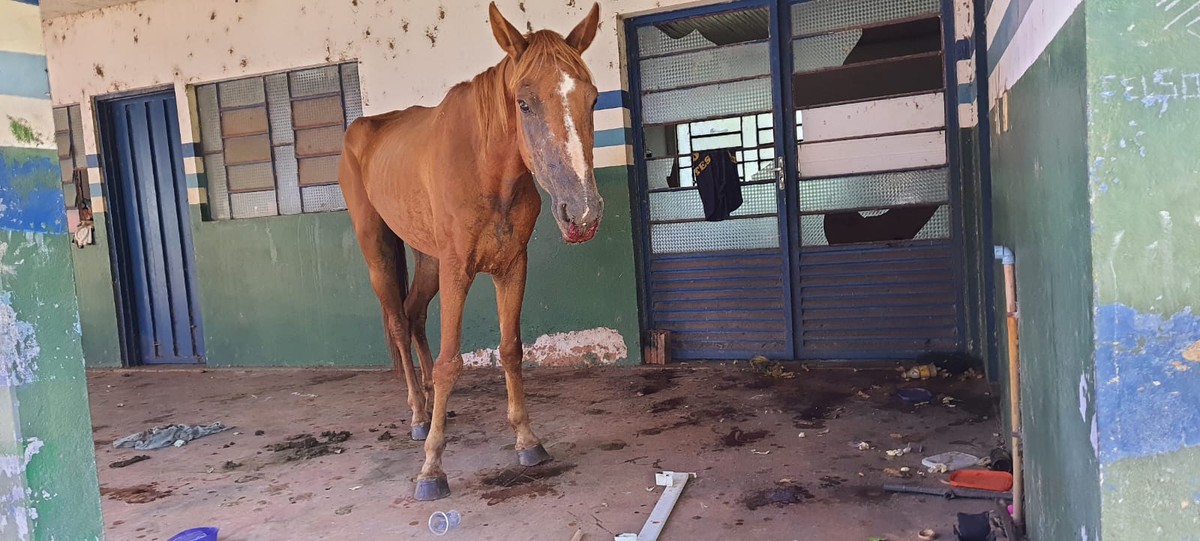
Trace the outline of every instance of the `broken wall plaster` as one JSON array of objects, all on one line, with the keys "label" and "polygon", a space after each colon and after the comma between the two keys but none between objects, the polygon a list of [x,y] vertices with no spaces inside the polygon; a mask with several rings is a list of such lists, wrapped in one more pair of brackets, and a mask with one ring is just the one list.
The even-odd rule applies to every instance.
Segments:
[{"label": "broken wall plaster", "polygon": [[[628,358],[628,348],[624,339],[619,332],[613,329],[601,327],[587,330],[542,335],[532,344],[526,344],[523,348],[524,363],[531,366],[556,367],[595,365],[613,365]],[[462,354],[464,365],[470,367],[490,367],[499,365],[499,348],[488,348]]]},{"label": "broken wall plaster", "polygon": [[15,387],[37,381],[37,361],[40,354],[40,350],[34,326],[30,323],[19,319],[12,305],[11,292],[0,291],[0,386]]}]

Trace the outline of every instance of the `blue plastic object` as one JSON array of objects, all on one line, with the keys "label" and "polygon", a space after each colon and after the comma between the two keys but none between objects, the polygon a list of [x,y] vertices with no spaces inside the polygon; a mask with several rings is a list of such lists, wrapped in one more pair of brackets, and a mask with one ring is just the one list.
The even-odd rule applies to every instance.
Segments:
[{"label": "blue plastic object", "polygon": [[201,527],[187,530],[178,534],[168,541],[218,541],[218,528],[210,527]]},{"label": "blue plastic object", "polygon": [[897,390],[897,395],[906,403],[913,405],[931,402],[933,399],[933,395],[928,390],[920,388],[904,388]]}]

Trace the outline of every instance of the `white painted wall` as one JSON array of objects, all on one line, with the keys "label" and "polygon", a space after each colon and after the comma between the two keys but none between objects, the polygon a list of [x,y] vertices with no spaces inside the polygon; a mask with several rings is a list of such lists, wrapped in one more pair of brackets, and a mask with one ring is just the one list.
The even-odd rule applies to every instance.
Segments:
[{"label": "white painted wall", "polygon": [[[188,85],[353,59],[359,60],[365,114],[375,114],[416,104],[437,104],[448,88],[499,62],[504,55],[492,38],[485,0],[190,0],[147,0],[48,20],[43,23],[54,103],[88,103],[93,96],[173,84],[185,108]],[[601,91],[622,89],[622,27],[617,18],[686,2],[654,0],[602,0],[602,25],[594,43],[584,56]],[[498,0],[498,7],[518,28],[549,28],[565,34],[584,17],[592,3],[582,0]],[[626,114],[597,114],[597,130],[626,126]],[[89,155],[97,153],[91,125],[85,127]],[[606,161],[624,161],[626,153],[610,154]],[[602,162],[597,152],[597,166],[616,165]],[[191,114],[180,115],[190,125]],[[89,124],[93,115],[85,111]]]}]

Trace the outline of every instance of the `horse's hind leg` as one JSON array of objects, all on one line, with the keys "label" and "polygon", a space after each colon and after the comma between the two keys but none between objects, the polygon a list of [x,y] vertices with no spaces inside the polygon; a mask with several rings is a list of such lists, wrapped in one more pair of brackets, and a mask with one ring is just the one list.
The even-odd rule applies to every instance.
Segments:
[{"label": "horse's hind leg", "polygon": [[428,307],[439,288],[438,273],[438,260],[426,254],[413,250],[415,262],[412,285],[405,301],[405,311],[409,320],[411,336],[415,343],[417,355],[420,365],[427,408],[432,408],[434,387],[433,370],[434,363],[429,346],[426,331],[426,326]]},{"label": "horse's hind leg", "polygon": [[525,394],[522,372],[523,350],[520,329],[520,321],[527,271],[527,258],[523,255],[506,273],[494,277],[501,334],[500,356],[505,375],[508,400],[508,419],[517,436],[516,448],[519,462],[522,466],[534,466],[552,459],[532,430],[525,404]]},{"label": "horse's hind leg", "polygon": [[403,372],[406,382],[408,394],[408,404],[412,411],[411,431],[413,439],[424,440],[429,432],[429,418],[426,409],[426,398],[421,389],[411,357],[411,345],[410,326],[405,313],[403,287],[406,277],[403,247],[399,239],[385,223],[367,199],[361,185],[344,162],[341,177],[342,188],[356,234],[369,271],[371,283],[381,305],[386,336],[393,361]]}]

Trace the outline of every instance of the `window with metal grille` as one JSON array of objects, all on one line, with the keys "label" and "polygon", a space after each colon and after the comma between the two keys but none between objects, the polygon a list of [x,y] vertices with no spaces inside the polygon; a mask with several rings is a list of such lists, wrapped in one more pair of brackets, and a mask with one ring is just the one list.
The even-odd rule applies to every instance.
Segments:
[{"label": "window with metal grille", "polygon": [[88,183],[86,159],[83,137],[81,110],[78,104],[53,108],[53,116],[56,141],[65,201],[67,210],[78,210],[81,206],[88,207]]},{"label": "window with metal grille", "polygon": [[216,220],[251,218],[342,210],[346,207],[336,178],[344,131],[351,122],[363,114],[357,64],[347,63],[202,85],[195,88],[202,137],[200,143],[207,179],[209,219]]}]

